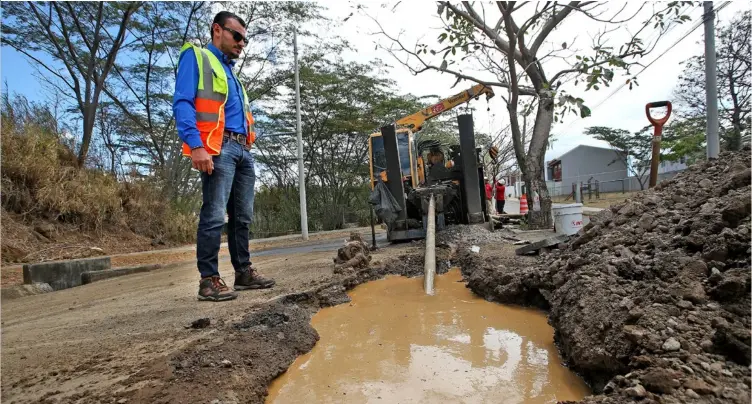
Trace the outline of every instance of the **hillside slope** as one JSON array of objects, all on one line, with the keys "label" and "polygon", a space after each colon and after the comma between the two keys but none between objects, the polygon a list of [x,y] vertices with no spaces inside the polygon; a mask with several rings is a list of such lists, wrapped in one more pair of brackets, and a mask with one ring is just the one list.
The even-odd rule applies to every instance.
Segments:
[{"label": "hillside slope", "polygon": [[195,215],[178,212],[160,193],[160,186],[150,178],[123,182],[100,170],[76,167],[76,155],[53,134],[43,128],[27,122],[19,123],[4,112],[2,129],[1,220],[1,258],[3,264],[34,262],[145,250],[189,242],[195,237]]}]

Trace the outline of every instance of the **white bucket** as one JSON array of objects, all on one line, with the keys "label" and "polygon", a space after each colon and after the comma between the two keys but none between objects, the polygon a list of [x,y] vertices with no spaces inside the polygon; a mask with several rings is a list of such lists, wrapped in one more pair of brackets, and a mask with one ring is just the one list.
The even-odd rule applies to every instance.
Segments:
[{"label": "white bucket", "polygon": [[552,205],[552,211],[554,218],[554,229],[557,234],[566,235],[574,235],[583,227],[582,204],[576,203],[575,204],[559,205]]}]

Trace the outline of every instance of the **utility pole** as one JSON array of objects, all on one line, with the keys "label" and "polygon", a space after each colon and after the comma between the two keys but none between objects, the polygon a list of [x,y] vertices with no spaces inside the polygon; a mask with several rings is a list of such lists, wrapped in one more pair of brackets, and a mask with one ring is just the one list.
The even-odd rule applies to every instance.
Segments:
[{"label": "utility pole", "polygon": [[720,147],[718,129],[718,112],[716,58],[714,30],[714,23],[715,13],[713,9],[713,2],[709,1],[703,1],[704,13],[705,58],[706,90],[707,130],[707,155],[708,159],[717,159]]},{"label": "utility pole", "polygon": [[308,231],[307,208],[305,182],[302,135],[301,120],[300,93],[299,71],[298,54],[297,29],[293,27],[294,51],[294,59],[295,81],[296,96],[297,148],[298,159],[299,179],[300,210],[301,220],[301,228],[303,240],[308,240]]}]

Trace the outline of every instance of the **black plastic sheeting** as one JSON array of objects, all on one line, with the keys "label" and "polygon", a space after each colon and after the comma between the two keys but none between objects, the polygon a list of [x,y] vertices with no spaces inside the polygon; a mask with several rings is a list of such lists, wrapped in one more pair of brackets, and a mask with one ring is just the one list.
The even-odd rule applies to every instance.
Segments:
[{"label": "black plastic sheeting", "polygon": [[391,228],[398,217],[401,210],[400,206],[383,181],[378,181],[374,189],[371,193],[369,199],[369,203],[374,206],[376,216]]}]

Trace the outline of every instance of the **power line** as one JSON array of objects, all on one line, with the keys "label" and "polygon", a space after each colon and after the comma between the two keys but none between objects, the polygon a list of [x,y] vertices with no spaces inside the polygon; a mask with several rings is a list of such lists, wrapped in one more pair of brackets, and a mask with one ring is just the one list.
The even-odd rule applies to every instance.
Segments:
[{"label": "power line", "polygon": [[[682,36],[663,52],[647,65],[639,72],[634,75],[634,78],[636,78],[667,53],[694,32],[699,27],[704,23],[706,17],[704,17],[696,23],[687,33]],[[610,94],[591,109],[593,111],[602,105],[612,97],[619,91],[627,85],[626,81],[619,86]],[[731,3],[730,1],[726,1],[713,12],[717,12],[721,10]],[[566,127],[563,130],[565,131],[577,122],[584,118],[577,118]]]},{"label": "power line", "polygon": [[[700,22],[697,26],[693,27],[692,30],[687,33],[655,59],[642,69],[639,73],[635,74],[635,78],[644,71],[661,57],[694,31],[703,22]],[[590,109],[594,110],[600,106],[622,88],[626,86],[626,82],[615,89],[611,94],[596,105],[596,106]],[[492,144],[501,138],[502,133],[510,127],[512,123],[510,123],[496,136],[492,142]],[[577,118],[568,125],[564,130],[568,129],[575,123],[583,118]],[[726,6],[731,1],[727,1],[717,9],[719,10]],[[655,35],[651,35],[649,42],[652,41],[652,38],[660,34],[656,33]],[[681,12],[684,13],[692,6],[688,6]],[[526,138],[532,130],[526,131]],[[694,6],[695,9],[701,6]],[[669,31],[673,28],[674,27],[670,27]]]}]

